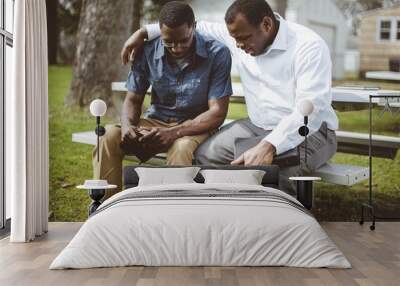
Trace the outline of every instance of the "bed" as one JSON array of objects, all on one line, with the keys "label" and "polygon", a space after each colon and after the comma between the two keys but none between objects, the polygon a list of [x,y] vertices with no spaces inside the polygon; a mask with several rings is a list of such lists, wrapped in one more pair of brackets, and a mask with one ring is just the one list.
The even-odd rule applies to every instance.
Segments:
[{"label": "bed", "polygon": [[[138,265],[151,266],[276,266],[309,267],[350,268],[350,264],[309,211],[302,206],[297,200],[278,189],[279,169],[275,166],[252,167],[252,169],[264,170],[261,185],[206,183],[199,172],[194,183],[138,186],[139,179],[134,165],[124,168],[125,190],[106,200],[84,224],[72,240],[50,265],[50,269],[113,267]],[[225,166],[218,169],[247,169],[249,168]],[[203,170],[215,168],[202,165]]]}]

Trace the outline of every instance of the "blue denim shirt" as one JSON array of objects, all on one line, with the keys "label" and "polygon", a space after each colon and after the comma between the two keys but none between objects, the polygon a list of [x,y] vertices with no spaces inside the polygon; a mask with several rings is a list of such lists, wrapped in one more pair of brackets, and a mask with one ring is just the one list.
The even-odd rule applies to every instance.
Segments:
[{"label": "blue denim shirt", "polygon": [[151,104],[149,108],[145,113],[145,117],[154,118],[166,122],[182,122],[186,120],[191,119],[208,110],[208,100],[221,98],[232,94],[232,89],[230,76],[231,66],[231,57],[228,48],[213,39],[207,38],[195,32],[195,51],[189,65],[182,70],[175,64],[168,63],[165,48],[160,37],[145,43],[141,52],[135,56],[135,60],[131,67],[126,84],[127,90],[144,96],[150,85],[152,86],[151,93]]}]

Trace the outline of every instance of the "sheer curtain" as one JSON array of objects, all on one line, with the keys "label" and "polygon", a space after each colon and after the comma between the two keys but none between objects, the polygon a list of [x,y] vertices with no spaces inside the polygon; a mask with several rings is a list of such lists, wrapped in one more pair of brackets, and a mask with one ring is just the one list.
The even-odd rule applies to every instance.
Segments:
[{"label": "sheer curtain", "polygon": [[19,0],[15,2],[14,35],[14,48],[13,93],[11,97],[6,99],[7,108],[6,115],[6,122],[7,126],[6,133],[6,165],[8,170],[6,174],[6,187],[11,188],[11,231],[10,242],[26,242],[30,241],[46,232],[48,228],[48,191],[49,187],[48,162],[48,73],[46,13],[45,0]]}]

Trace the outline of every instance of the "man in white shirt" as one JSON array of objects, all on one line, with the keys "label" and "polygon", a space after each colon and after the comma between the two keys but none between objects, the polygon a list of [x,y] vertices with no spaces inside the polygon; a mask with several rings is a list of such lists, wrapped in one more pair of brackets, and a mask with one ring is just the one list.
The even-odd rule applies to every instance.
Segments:
[{"label": "man in white shirt", "polygon": [[[309,126],[310,132],[307,143],[307,164],[302,163],[296,166],[281,168],[281,188],[290,193],[294,194],[294,184],[288,181],[289,176],[301,175],[314,170],[328,161],[336,151],[337,144],[334,130],[338,129],[338,119],[331,105],[331,71],[332,67],[329,50],[325,42],[313,31],[303,26],[285,20],[273,12],[265,0],[237,0],[228,9],[225,16],[225,25],[217,23],[201,22],[197,24],[197,30],[204,35],[216,39],[227,46],[236,62],[243,88],[249,118],[236,121],[224,127],[205,142],[198,148],[195,155],[197,163],[217,165],[224,164],[267,165],[273,162],[274,157],[294,149],[299,150],[301,161],[304,157],[304,137],[299,135],[298,130],[303,124],[303,118],[297,109],[298,103],[305,99],[310,100],[314,106],[314,111],[309,117]],[[134,49],[141,45],[146,34],[149,40],[160,35],[158,24],[153,24],[141,29],[128,39],[121,54],[125,63]],[[238,138],[254,138],[244,153],[238,154]]]}]

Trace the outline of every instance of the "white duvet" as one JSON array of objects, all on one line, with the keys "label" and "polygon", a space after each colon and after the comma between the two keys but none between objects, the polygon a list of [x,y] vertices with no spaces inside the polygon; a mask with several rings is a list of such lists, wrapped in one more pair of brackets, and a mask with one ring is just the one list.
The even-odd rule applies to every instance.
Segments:
[{"label": "white duvet", "polygon": [[[298,207],[300,203],[290,196],[276,189],[250,185],[216,184],[195,184],[188,184],[139,187],[132,188],[119,193],[110,198],[101,205],[96,213],[87,220],[72,240],[51,264],[50,269],[108,267],[135,265],[158,266],[279,266],[349,268],[350,264],[341,252],[326,234],[314,217]],[[249,196],[206,197],[186,196],[139,198],[128,199],[142,192],[164,192],[176,190],[204,193],[211,191],[216,192],[248,190],[265,192],[272,199],[267,199]]]}]

